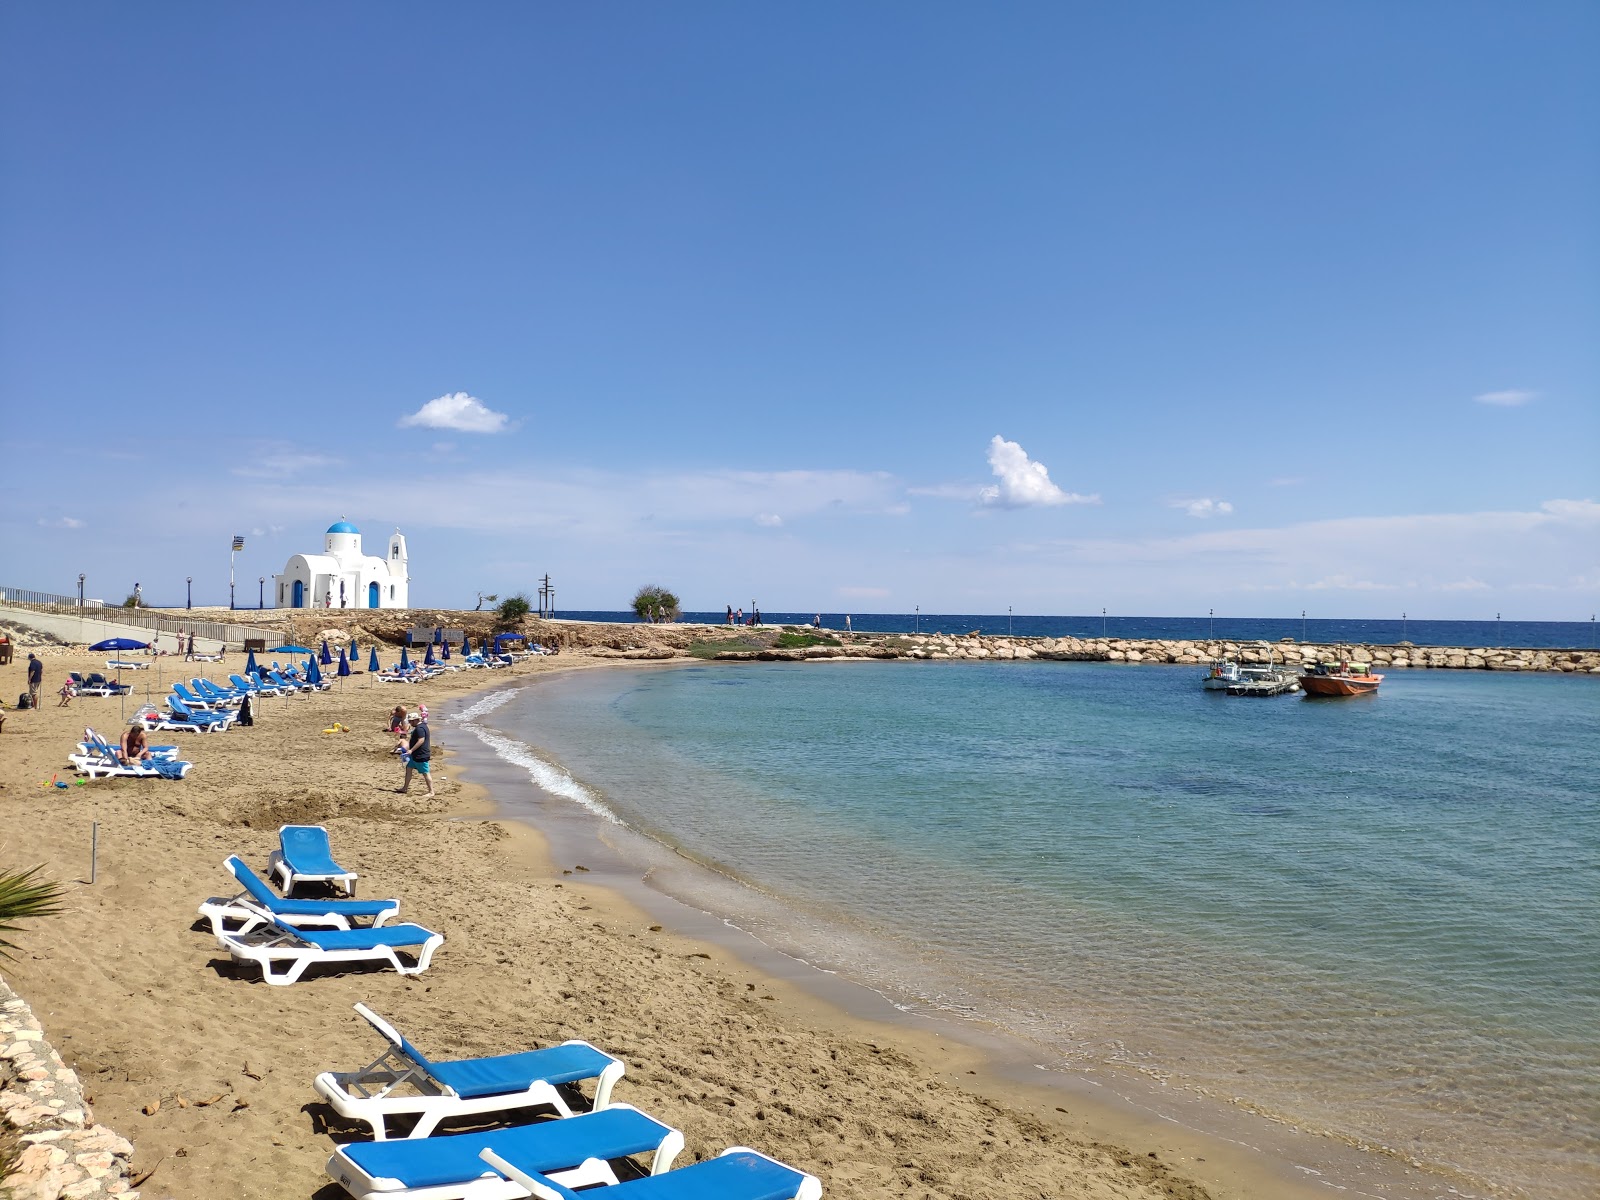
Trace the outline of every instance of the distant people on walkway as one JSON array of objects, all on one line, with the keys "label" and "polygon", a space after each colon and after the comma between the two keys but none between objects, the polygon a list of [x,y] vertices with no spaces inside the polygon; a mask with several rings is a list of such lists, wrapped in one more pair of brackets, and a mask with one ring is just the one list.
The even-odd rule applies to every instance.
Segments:
[{"label": "distant people on walkway", "polygon": [[730,605],[727,606],[726,619],[726,624],[730,626],[734,624],[734,608]]},{"label": "distant people on walkway", "polygon": [[34,654],[30,652],[28,656],[27,677],[28,692],[30,699],[30,706],[36,709],[39,705],[42,686],[43,670],[42,661]]},{"label": "distant people on walkway", "polygon": [[186,647],[186,659],[192,660],[195,652],[194,633],[191,631],[188,636]]},{"label": "distant people on walkway", "polygon": [[845,625],[847,633],[852,632],[851,619],[850,615],[845,615]]},{"label": "distant people on walkway", "polygon": [[742,606],[736,610],[735,619],[735,623],[739,625],[744,625],[744,615]]},{"label": "distant people on walkway", "polygon": [[817,629],[821,629],[822,625],[821,620],[820,613],[817,613],[814,617],[813,628]]}]

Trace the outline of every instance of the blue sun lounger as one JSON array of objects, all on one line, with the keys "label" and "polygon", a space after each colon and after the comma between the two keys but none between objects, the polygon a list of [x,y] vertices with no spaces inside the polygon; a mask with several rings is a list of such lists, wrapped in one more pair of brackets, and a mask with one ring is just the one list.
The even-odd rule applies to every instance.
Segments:
[{"label": "blue sun lounger", "polygon": [[[444,936],[413,924],[342,930],[299,929],[261,908],[262,926],[247,933],[222,933],[217,941],[238,962],[260,965],[265,983],[277,986],[293,985],[311,965],[358,963],[386,964],[404,976],[425,972],[436,949],[443,944]],[[239,900],[241,907],[254,908],[251,901]],[[406,951],[412,961],[408,964],[399,951]]]},{"label": "blue sun lounger", "polygon": [[348,897],[353,895],[358,874],[345,869],[334,861],[326,829],[320,826],[286,825],[279,829],[280,848],[272,853],[268,874],[276,879],[285,895],[291,895],[295,887],[302,883],[329,883],[338,885]]},{"label": "blue sun lounger", "polygon": [[529,1161],[490,1147],[481,1152],[481,1158],[509,1181],[521,1185],[524,1194],[538,1200],[648,1200],[821,1200],[821,1181],[749,1148],[735,1146],[719,1156],[667,1172],[622,1182],[598,1192],[577,1193],[569,1185],[533,1168]]},{"label": "blue sun lounger", "polygon": [[326,899],[305,900],[283,899],[276,896],[262,879],[238,856],[230,856],[223,864],[245,890],[233,898],[210,898],[199,906],[199,915],[210,921],[213,932],[220,941],[225,934],[246,934],[276,918],[297,928],[324,927],[336,929],[377,928],[398,915],[399,903],[397,899],[363,901]]},{"label": "blue sun lounger", "polygon": [[679,1132],[628,1105],[614,1105],[602,1111],[515,1127],[414,1139],[354,1143],[338,1147],[326,1165],[326,1173],[359,1200],[398,1198],[411,1200],[522,1200],[530,1194],[527,1188],[486,1165],[483,1151],[497,1152],[581,1186],[617,1182],[609,1162],[650,1154],[650,1172],[664,1172],[684,1145]]},{"label": "blue sun lounger", "polygon": [[561,1117],[572,1116],[571,1102],[584,1103],[574,1086],[581,1081],[595,1080],[594,1099],[586,1108],[596,1112],[609,1106],[612,1089],[625,1072],[625,1064],[586,1042],[575,1040],[543,1049],[476,1059],[434,1062],[365,1005],[358,1003],[354,1008],[389,1044],[381,1056],[357,1072],[323,1072],[314,1080],[314,1087],[343,1118],[367,1122],[378,1142],[388,1138],[387,1119],[416,1117],[416,1123],[405,1137],[427,1138],[442,1121],[470,1115],[550,1107]]}]

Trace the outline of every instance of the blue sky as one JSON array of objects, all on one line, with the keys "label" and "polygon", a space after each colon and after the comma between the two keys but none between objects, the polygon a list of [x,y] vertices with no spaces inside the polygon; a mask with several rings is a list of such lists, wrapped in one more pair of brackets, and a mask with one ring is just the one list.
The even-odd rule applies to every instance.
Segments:
[{"label": "blue sky", "polygon": [[671,585],[692,609],[758,599],[768,611],[966,611],[1390,615],[1586,619],[1600,601],[1600,15],[1594,4],[916,4],[236,5],[9,5],[0,19],[0,393],[12,483],[0,519],[3,584],[119,597],[138,579],[151,599],[225,600],[228,539],[246,533],[241,598],[345,514],[375,543],[397,524],[411,544],[414,604],[459,605],[553,575],[562,607],[618,608],[647,580]]}]

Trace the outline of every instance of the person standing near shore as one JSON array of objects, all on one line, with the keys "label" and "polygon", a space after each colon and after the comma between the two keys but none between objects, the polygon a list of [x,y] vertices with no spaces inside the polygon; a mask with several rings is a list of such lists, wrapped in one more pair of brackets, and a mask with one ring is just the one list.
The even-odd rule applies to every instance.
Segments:
[{"label": "person standing near shore", "polygon": [[431,797],[435,794],[431,779],[431,736],[427,723],[419,712],[408,715],[409,733],[407,739],[402,745],[405,767],[403,786],[397,790],[399,794],[408,794],[413,769],[421,775],[427,787],[427,794]]}]

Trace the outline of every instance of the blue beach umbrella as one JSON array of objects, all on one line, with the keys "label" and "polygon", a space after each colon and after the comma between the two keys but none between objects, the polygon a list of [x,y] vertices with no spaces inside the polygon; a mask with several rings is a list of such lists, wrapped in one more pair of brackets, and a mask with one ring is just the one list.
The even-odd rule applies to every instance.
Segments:
[{"label": "blue beach umbrella", "polygon": [[442,627],[435,627],[433,634],[432,641],[434,645],[439,645],[442,641]]},{"label": "blue beach umbrella", "polygon": [[450,645],[448,641],[443,643],[441,654],[441,659],[444,661],[449,661],[451,657]]},{"label": "blue beach umbrella", "polygon": [[338,677],[342,678],[350,676],[351,672],[350,664],[342,647],[339,653],[336,671]]},{"label": "blue beach umbrella", "polygon": [[319,685],[322,681],[322,674],[317,660],[314,656],[307,660],[306,669],[306,675],[307,681],[313,685]]},{"label": "blue beach umbrella", "polygon": [[245,676],[254,676],[259,670],[255,657],[254,650],[250,650],[247,654],[247,658],[245,666]]},{"label": "blue beach umbrella", "polygon": [[287,644],[272,648],[267,652],[301,655],[308,655],[314,653],[310,648],[291,644]]},{"label": "blue beach umbrella", "polygon": [[92,651],[117,651],[141,649],[148,649],[149,643],[122,637],[115,637],[92,644],[87,648]]},{"label": "blue beach umbrella", "polygon": [[430,642],[426,647],[425,656],[423,661],[424,665],[431,666],[435,665],[436,661],[433,650],[433,643]]},{"label": "blue beach umbrella", "polygon": [[322,642],[320,658],[319,662],[323,665],[330,665],[334,662],[326,637]]},{"label": "blue beach umbrella", "polygon": [[349,658],[353,663],[359,656],[358,646],[356,640],[352,637],[349,643],[347,654]]},{"label": "blue beach umbrella", "polygon": [[410,666],[406,646],[402,644],[399,665],[399,669],[402,671],[408,670]]},{"label": "blue beach umbrella", "polygon": [[376,673],[381,670],[376,643],[373,643],[370,648],[368,668],[369,673]]}]

